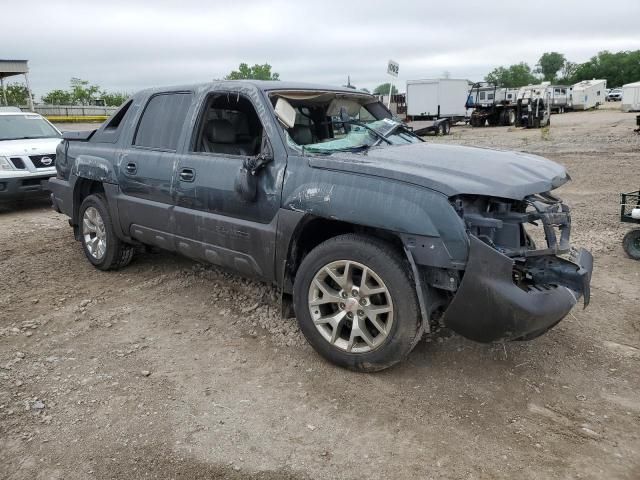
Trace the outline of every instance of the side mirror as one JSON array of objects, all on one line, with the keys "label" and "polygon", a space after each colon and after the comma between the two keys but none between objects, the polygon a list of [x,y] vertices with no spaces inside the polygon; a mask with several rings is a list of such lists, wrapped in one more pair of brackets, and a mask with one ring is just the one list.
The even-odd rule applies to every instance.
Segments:
[{"label": "side mirror", "polygon": [[260,172],[263,168],[274,160],[273,152],[269,142],[263,139],[263,145],[262,152],[256,156],[245,158],[242,165],[238,171],[234,184],[234,189],[239,196],[244,200],[248,202],[254,202],[257,196],[258,178]]}]

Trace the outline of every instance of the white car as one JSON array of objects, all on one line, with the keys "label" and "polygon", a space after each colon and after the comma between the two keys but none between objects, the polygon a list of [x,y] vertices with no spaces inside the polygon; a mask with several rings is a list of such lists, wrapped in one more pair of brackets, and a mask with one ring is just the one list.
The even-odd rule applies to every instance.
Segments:
[{"label": "white car", "polygon": [[61,141],[61,132],[42,116],[29,112],[23,112],[16,108],[2,108],[0,112],[0,201],[18,199],[30,195],[42,193],[48,190],[48,180],[56,175],[55,160],[56,147]]}]

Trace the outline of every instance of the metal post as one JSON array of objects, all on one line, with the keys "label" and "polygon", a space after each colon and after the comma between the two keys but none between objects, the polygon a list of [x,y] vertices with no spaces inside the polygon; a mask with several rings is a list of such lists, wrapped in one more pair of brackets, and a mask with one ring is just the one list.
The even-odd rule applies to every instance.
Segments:
[{"label": "metal post", "polygon": [[6,92],[4,84],[4,78],[2,77],[0,77],[0,87],[2,91],[5,106],[8,106],[8,100],[7,102]]},{"label": "metal post", "polygon": [[390,86],[389,90],[388,101],[387,108],[390,110],[391,97],[393,85],[393,83],[394,82],[390,81]]},{"label": "metal post", "polygon": [[24,74],[26,86],[27,87],[28,99],[28,104],[30,111],[34,111],[33,97],[32,94],[30,87],[27,73],[25,72]]}]

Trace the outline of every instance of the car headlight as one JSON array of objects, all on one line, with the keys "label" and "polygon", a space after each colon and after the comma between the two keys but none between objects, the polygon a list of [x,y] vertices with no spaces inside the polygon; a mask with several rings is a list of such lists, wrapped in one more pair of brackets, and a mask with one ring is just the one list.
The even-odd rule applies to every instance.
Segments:
[{"label": "car headlight", "polygon": [[1,156],[0,157],[0,170],[13,170],[15,169],[13,165],[10,163],[8,158]]}]

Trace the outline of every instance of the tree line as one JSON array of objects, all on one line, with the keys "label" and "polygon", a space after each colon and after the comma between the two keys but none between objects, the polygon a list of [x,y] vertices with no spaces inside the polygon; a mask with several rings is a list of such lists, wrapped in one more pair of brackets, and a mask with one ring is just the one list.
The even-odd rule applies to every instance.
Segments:
[{"label": "tree line", "polygon": [[523,62],[505,67],[498,67],[485,76],[485,81],[502,87],[515,88],[544,81],[558,84],[571,85],[581,81],[595,78],[607,80],[607,87],[619,87],[625,84],[640,80],[640,50],[614,52],[604,51],[600,52],[584,63],[575,63],[568,60],[563,53],[555,52],[547,52],[542,55],[534,68]]}]

